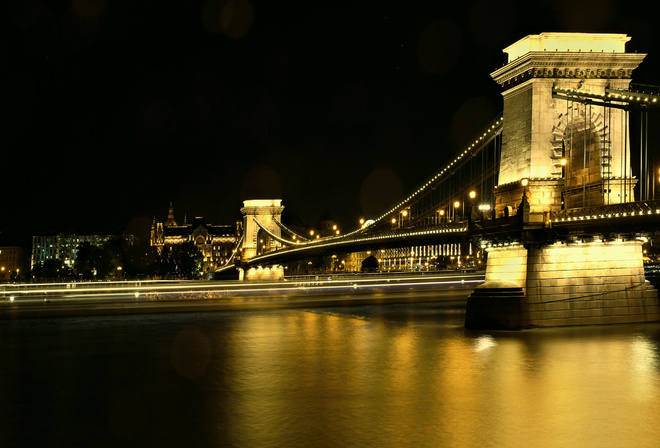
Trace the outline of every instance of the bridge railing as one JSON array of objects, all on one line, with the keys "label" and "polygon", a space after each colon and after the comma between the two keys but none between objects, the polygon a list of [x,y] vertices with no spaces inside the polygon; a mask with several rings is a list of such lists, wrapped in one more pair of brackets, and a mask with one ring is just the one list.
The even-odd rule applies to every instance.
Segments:
[{"label": "bridge railing", "polygon": [[590,219],[614,217],[625,216],[640,216],[645,215],[660,214],[660,200],[652,200],[650,201],[642,201],[603,205],[555,211],[550,213],[550,218],[552,222],[563,221],[570,221],[584,219]]}]

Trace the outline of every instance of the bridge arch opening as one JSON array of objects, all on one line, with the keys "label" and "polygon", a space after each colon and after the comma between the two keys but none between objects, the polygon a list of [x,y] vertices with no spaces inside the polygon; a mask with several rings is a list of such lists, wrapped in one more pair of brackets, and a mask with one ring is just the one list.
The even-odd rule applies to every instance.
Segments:
[{"label": "bridge arch opening", "polygon": [[256,245],[257,243],[256,255],[262,255],[270,251],[273,244],[272,238],[270,236],[267,232],[260,228],[259,228],[257,232]]},{"label": "bridge arch opening", "polygon": [[574,103],[567,107],[567,112],[561,116],[553,133],[554,139],[552,146],[556,148],[561,148],[561,158],[555,161],[556,173],[560,173],[563,183],[562,190],[562,208],[574,208],[601,205],[609,202],[609,189],[606,181],[610,179],[611,171],[610,167],[611,159],[610,151],[611,141],[605,119],[607,112],[584,104]]}]

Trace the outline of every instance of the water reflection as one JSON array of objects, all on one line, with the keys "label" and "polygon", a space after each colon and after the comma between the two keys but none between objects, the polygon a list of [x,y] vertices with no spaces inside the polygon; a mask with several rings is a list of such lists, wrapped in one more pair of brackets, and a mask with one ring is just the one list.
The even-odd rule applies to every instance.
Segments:
[{"label": "water reflection", "polygon": [[[8,322],[3,331],[0,412],[8,429],[0,440],[7,446],[33,432],[43,440],[69,433],[76,442],[95,440],[95,446],[172,445],[289,447],[364,446],[390,447],[413,446],[545,447],[576,446],[656,446],[660,431],[656,420],[660,410],[659,324],[553,329],[518,332],[482,332],[464,329],[460,307],[429,303],[417,304],[287,310],[72,319]],[[32,409],[46,409],[52,421],[36,419]],[[85,406],[74,406],[72,397]]]},{"label": "water reflection", "polygon": [[[234,439],[245,445],[280,446],[304,440],[327,446],[351,444],[381,446],[426,445],[438,440],[449,446],[528,446],[531,439],[538,446],[560,446],[581,441],[591,445],[608,446],[614,440],[636,439],[636,446],[655,443],[653,437],[639,439],[639,427],[630,417],[652,417],[659,409],[657,342],[650,339],[658,326],[646,326],[642,335],[628,327],[541,330],[535,332],[472,334],[459,327],[436,326],[410,315],[389,320],[387,313],[335,309],[290,312],[258,316],[241,322],[245,338],[236,339],[239,367],[235,373],[241,384],[234,427],[244,428]],[[650,435],[659,435],[653,426]]]}]

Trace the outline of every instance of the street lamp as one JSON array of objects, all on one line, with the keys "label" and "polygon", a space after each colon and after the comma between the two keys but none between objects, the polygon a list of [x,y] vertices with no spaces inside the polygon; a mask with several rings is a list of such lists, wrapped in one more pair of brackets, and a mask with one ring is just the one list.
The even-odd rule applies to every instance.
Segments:
[{"label": "street lamp", "polygon": [[476,191],[472,190],[469,193],[470,203],[469,201],[470,209],[469,211],[470,215],[470,219],[475,219],[476,217],[476,211],[474,207],[474,200],[476,197]]},{"label": "street lamp", "polygon": [[456,218],[457,209],[460,207],[460,203],[459,201],[455,201],[453,205],[454,205],[454,221],[455,223],[457,219]]}]

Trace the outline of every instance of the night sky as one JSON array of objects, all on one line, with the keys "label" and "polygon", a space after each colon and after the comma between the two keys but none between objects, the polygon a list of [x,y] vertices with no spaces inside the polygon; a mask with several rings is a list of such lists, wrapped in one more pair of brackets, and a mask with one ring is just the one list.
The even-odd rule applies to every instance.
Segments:
[{"label": "night sky", "polygon": [[501,93],[489,74],[507,61],[502,49],[529,34],[554,31],[605,32],[625,33],[632,37],[626,49],[649,54],[632,78],[637,83],[660,85],[660,37],[650,12],[619,1],[463,1],[449,6],[443,1],[130,0],[10,1],[3,6],[0,57],[1,167],[0,244],[30,244],[32,234],[65,231],[128,232],[145,235],[153,218],[165,220],[169,203],[173,201],[177,221],[203,216],[213,224],[234,224],[244,199],[282,198],[288,223],[313,227],[321,217],[331,217],[346,231],[356,228],[359,217],[372,217],[400,199],[437,170],[502,111]]}]

